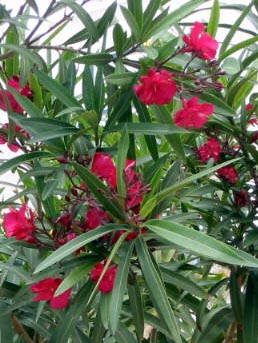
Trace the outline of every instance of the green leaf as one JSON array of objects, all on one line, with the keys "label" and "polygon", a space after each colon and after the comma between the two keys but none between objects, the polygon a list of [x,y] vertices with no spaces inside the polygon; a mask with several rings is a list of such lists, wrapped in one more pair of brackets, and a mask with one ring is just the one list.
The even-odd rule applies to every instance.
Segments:
[{"label": "green leaf", "polygon": [[[151,117],[147,108],[144,104],[141,103],[137,97],[134,97],[133,100],[136,110],[137,110],[140,122],[144,123],[144,127],[149,126],[147,125],[151,124]],[[156,160],[159,158],[159,154],[156,139],[156,137],[147,137],[149,136],[144,134],[144,137],[148,148],[153,159]]]},{"label": "green leaf", "polygon": [[140,29],[142,28],[143,20],[143,15],[142,0],[134,1],[136,0],[127,0],[128,8],[134,17]]},{"label": "green leaf", "polygon": [[198,339],[198,343],[217,342],[222,337],[224,337],[224,334],[234,319],[233,316],[232,311],[229,307],[225,307],[215,312],[215,314],[210,319],[208,323],[202,331],[201,335]]},{"label": "green leaf", "polygon": [[250,46],[258,41],[258,36],[254,37],[253,37],[240,42],[236,44],[224,52],[220,57],[220,61],[224,60],[227,57],[240,50]]},{"label": "green leaf", "polygon": [[220,16],[220,5],[218,0],[214,0],[213,5],[211,11],[211,12],[207,29],[207,32],[213,37],[215,37],[218,29],[219,20]]},{"label": "green leaf", "polygon": [[248,277],[246,292],[244,305],[243,326],[243,331],[244,343],[257,343],[258,331],[257,321],[258,317],[258,295],[257,278],[255,278],[254,274],[250,273]]},{"label": "green leaf", "polygon": [[93,54],[83,55],[85,56],[75,58],[73,61],[77,63],[89,65],[105,65],[113,61],[114,59],[114,58],[111,54],[105,53],[91,53]]},{"label": "green leaf", "polygon": [[232,39],[237,32],[241,24],[245,18],[249,13],[252,6],[252,1],[250,4],[244,8],[242,12],[241,10],[241,14],[235,22],[231,27],[228,33],[224,38],[220,48],[220,59],[221,59],[223,55],[224,57],[227,50]]},{"label": "green leaf", "polygon": [[88,276],[88,274],[93,268],[94,264],[98,262],[98,258],[96,257],[90,257],[90,255],[83,265],[80,265],[76,267],[74,267],[69,274],[62,282],[56,290],[55,292],[55,296],[57,296],[61,294],[70,288],[71,288],[77,283]]},{"label": "green leaf", "polygon": [[122,197],[123,200],[126,195],[126,189],[124,177],[125,173],[125,169],[126,161],[129,145],[129,136],[126,130],[123,130],[122,132],[120,141],[118,146],[117,167],[117,186],[118,192]]},{"label": "green leaf", "polygon": [[144,328],[144,318],[143,303],[141,294],[141,290],[137,282],[137,280],[135,276],[132,282],[131,278],[128,284],[128,292],[130,307],[132,315],[132,319],[134,324],[138,340],[141,340],[143,336]]},{"label": "green leaf", "polygon": [[162,190],[147,201],[142,207],[140,212],[142,217],[143,218],[147,216],[157,204],[168,196],[172,195],[173,194],[178,190],[183,188],[184,187],[188,184],[193,182],[200,178],[208,175],[218,170],[218,169],[233,163],[239,160],[239,158],[231,160],[230,160],[210,168],[206,169],[183,180],[163,190]]},{"label": "green leaf", "polygon": [[129,26],[135,39],[135,41],[140,41],[141,39],[141,30],[138,24],[136,19],[130,10],[123,6],[120,6],[122,13],[127,22],[128,26]]},{"label": "green leaf", "polygon": [[135,78],[135,73],[130,72],[127,72],[123,73],[117,73],[111,74],[107,76],[105,78],[107,82],[114,85],[121,86],[129,84],[133,83],[132,82]]},{"label": "green leaf", "polygon": [[206,2],[206,0],[194,0],[196,1],[192,1],[188,2],[170,13],[150,27],[150,29],[145,34],[143,40],[145,41],[152,37],[156,34],[162,31],[167,29],[173,25],[178,23],[178,22],[192,13],[197,7]]},{"label": "green leaf", "polygon": [[2,174],[14,168],[20,166],[18,165],[25,164],[33,160],[37,160],[40,158],[50,158],[54,156],[50,153],[45,151],[39,151],[37,152],[33,152],[27,153],[23,155],[18,156],[11,159],[6,162],[2,163],[0,167],[0,174]]},{"label": "green leaf", "polygon": [[40,82],[43,86],[44,87],[49,90],[50,94],[51,93],[64,104],[68,107],[80,107],[80,105],[78,101],[72,96],[66,88],[50,77],[45,73],[37,69],[36,74]]},{"label": "green leaf", "polygon": [[225,71],[228,75],[232,75],[239,72],[241,68],[240,62],[235,58],[233,57],[229,57],[231,58],[228,58],[223,62],[222,67],[223,71]]},{"label": "green leaf", "polygon": [[148,5],[145,11],[144,10],[143,19],[143,28],[145,34],[148,31],[149,27],[151,24],[155,15],[157,12],[160,6],[160,0],[151,0]]},{"label": "green leaf", "polygon": [[114,288],[113,288],[111,297],[109,314],[110,326],[111,330],[114,334],[117,330],[119,322],[119,318],[122,306],[123,301],[124,293],[126,286],[130,265],[130,261],[132,253],[134,247],[134,243],[133,241],[128,244],[124,245],[123,254],[121,254],[120,259],[118,266],[118,270],[116,276]]},{"label": "green leaf", "polygon": [[123,30],[120,24],[118,22],[114,27],[113,32],[113,36],[114,46],[118,57],[120,57],[121,56],[123,52],[123,48],[125,44],[126,40],[126,34]]},{"label": "green leaf", "polygon": [[[60,318],[60,320],[57,325],[49,341],[47,342],[52,343],[63,342],[67,342],[72,333],[81,314],[86,310],[86,306],[87,300],[91,294],[94,284],[90,281],[84,285],[76,295],[68,309]],[[90,339],[86,340],[85,338],[85,343],[91,343]]]},{"label": "green leaf", "polygon": [[168,270],[167,271],[165,267],[161,269],[162,273],[162,276],[165,283],[169,283],[174,285],[186,291],[191,294],[201,298],[207,298],[207,295],[203,288],[201,287],[196,283],[188,277],[178,273],[179,272],[173,272]]},{"label": "green leaf", "polygon": [[78,4],[74,2],[71,2],[67,0],[68,1],[62,1],[60,2],[71,8],[81,21],[89,33],[91,37],[95,40],[97,40],[99,37],[99,33],[96,25],[95,24],[95,23],[91,17],[83,7]]},{"label": "green leaf", "polygon": [[115,334],[115,336],[116,342],[123,343],[137,343],[136,339],[135,338],[131,332],[128,329],[122,322],[120,322],[117,330]]},{"label": "green leaf", "polygon": [[65,122],[59,120],[46,118],[28,118],[18,115],[13,114],[9,116],[23,128],[27,131],[33,136],[30,142],[35,142],[44,141],[55,138],[73,134],[78,133],[78,129],[75,127]]},{"label": "green leaf", "polygon": [[125,128],[128,133],[132,133],[138,135],[167,135],[181,133],[191,133],[191,131],[172,125],[166,124],[162,124],[150,123],[147,122],[143,123],[121,123],[117,125],[110,127],[106,132],[122,131]]},{"label": "green leaf", "polygon": [[143,225],[147,227],[152,231],[161,237],[176,245],[193,252],[198,256],[202,256],[221,262],[235,265],[239,265],[251,267],[258,267],[258,260],[252,256],[245,252],[234,248],[226,244],[211,237],[204,233],[184,226],[175,222],[160,220],[150,220]]},{"label": "green leaf", "polygon": [[17,91],[15,89],[11,87],[7,87],[8,91],[10,91],[13,95],[14,97],[25,111],[33,117],[42,117],[42,111],[31,102],[28,98],[23,96]]},{"label": "green leaf", "polygon": [[59,248],[50,255],[38,265],[34,272],[37,273],[47,268],[60,261],[66,257],[70,255],[80,248],[93,241],[98,239],[106,234],[120,229],[125,226],[121,224],[108,224],[97,228],[93,230],[80,235]]},{"label": "green leaf", "polygon": [[25,59],[35,65],[42,69],[43,67],[43,61],[39,55],[33,51],[31,50],[29,50],[25,47],[20,45],[8,44],[0,44],[0,47],[2,47],[19,54]]},{"label": "green leaf", "polygon": [[114,17],[117,5],[116,1],[115,3],[114,1],[107,9],[104,14],[100,19],[97,25],[97,29],[99,33],[99,36],[103,35],[105,32],[109,27]]},{"label": "green leaf", "polygon": [[178,326],[173,312],[168,299],[165,288],[159,273],[156,268],[151,257],[146,244],[140,235],[135,241],[137,253],[142,271],[145,279],[146,285],[148,287],[151,297],[153,303],[161,319],[165,324],[168,331],[173,338],[176,343],[181,343],[180,331]]},{"label": "green leaf", "polygon": [[78,164],[74,163],[74,167],[78,174],[95,196],[103,205],[106,211],[108,211],[114,216],[119,219],[123,221],[125,220],[125,216],[119,204],[111,197],[112,201],[109,200],[110,193],[105,185],[92,173],[86,168]]},{"label": "green leaf", "polygon": [[[174,151],[178,158],[184,161],[185,161],[185,153],[183,145],[181,139],[180,135],[176,133],[172,134],[168,134],[164,136]],[[169,110],[164,106],[153,105],[152,108],[157,119],[159,123],[171,125],[172,121],[171,114]]]}]

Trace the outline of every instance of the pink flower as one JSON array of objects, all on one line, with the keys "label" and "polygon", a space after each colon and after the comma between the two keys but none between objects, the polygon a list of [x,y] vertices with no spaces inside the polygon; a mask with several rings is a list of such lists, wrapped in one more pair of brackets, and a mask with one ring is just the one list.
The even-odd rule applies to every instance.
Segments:
[{"label": "pink flower", "polygon": [[[0,108],[5,111],[7,111],[7,106],[5,96],[6,96],[10,104],[11,109],[15,112],[22,114],[23,113],[23,109],[16,100],[10,91],[6,90],[2,90],[4,91],[0,91]],[[18,91],[21,95],[26,97],[29,98],[32,96],[32,92],[28,84],[23,87],[20,86],[20,77],[18,76],[14,76],[8,81],[8,85]]]},{"label": "pink flower", "polygon": [[85,220],[85,223],[88,229],[91,230],[96,228],[101,225],[108,223],[110,220],[108,214],[99,208],[97,207],[92,208],[88,209]]},{"label": "pink flower", "polygon": [[[103,277],[98,286],[98,289],[103,293],[109,293],[113,288],[117,271],[118,267],[116,266],[110,266],[106,271]],[[99,279],[103,271],[104,267],[106,263],[106,259],[104,262],[95,264],[95,268],[91,271],[90,275],[93,282],[98,282]]]},{"label": "pink flower", "polygon": [[54,309],[60,309],[64,308],[68,306],[70,297],[72,290],[71,288],[67,290],[61,294],[57,296],[54,296],[55,293],[57,289],[63,280],[59,278],[51,277],[49,277],[39,282],[34,284],[30,287],[31,291],[38,294],[34,299],[34,301],[50,301],[50,306]]},{"label": "pink flower", "polygon": [[28,208],[26,204],[25,204],[18,210],[14,210],[16,209],[11,208],[9,213],[4,214],[3,223],[3,227],[6,232],[6,237],[11,237],[15,236],[17,240],[23,240],[31,242],[33,241],[32,233],[36,228],[34,221],[35,216],[31,209]]},{"label": "pink flower", "polygon": [[195,96],[188,100],[184,99],[182,100],[183,108],[177,112],[176,113],[174,117],[174,121],[177,126],[182,127],[188,129],[191,127],[195,127],[193,128],[200,129],[207,121],[209,116],[213,114],[214,109],[213,105],[208,103],[198,104],[198,97]]},{"label": "pink flower", "polygon": [[112,187],[116,188],[117,184],[116,177],[116,167],[110,155],[100,152],[96,152],[93,158],[92,166],[90,171],[99,177],[105,179]]},{"label": "pink flower", "polygon": [[185,52],[189,52],[193,53],[198,57],[205,60],[213,60],[215,57],[218,46],[218,42],[210,36],[210,34],[204,32],[205,27],[203,23],[197,22],[195,22],[193,27],[189,36],[185,35],[184,34],[183,39],[186,44],[186,46],[183,51]]},{"label": "pink flower", "polygon": [[218,175],[223,179],[231,183],[231,184],[235,184],[236,183],[238,178],[238,174],[235,168],[230,166],[225,166],[227,167],[223,167],[217,170]]},{"label": "pink flower", "polygon": [[177,89],[176,83],[172,78],[173,74],[164,69],[159,71],[154,70],[156,69],[150,68],[147,75],[140,77],[141,85],[135,85],[134,90],[136,94],[144,104],[149,105],[154,104],[161,105],[170,103],[176,93]]},{"label": "pink flower", "polygon": [[209,138],[206,143],[198,148],[198,152],[200,159],[201,162],[204,163],[211,158],[215,159],[214,160],[214,162],[218,162],[222,148],[219,140],[218,140],[214,138]]}]

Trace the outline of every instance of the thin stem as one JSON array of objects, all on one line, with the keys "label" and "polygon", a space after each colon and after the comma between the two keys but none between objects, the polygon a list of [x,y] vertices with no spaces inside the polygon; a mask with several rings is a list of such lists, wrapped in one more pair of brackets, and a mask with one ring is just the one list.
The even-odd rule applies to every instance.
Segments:
[{"label": "thin stem", "polygon": [[[41,25],[42,25],[43,21],[44,20],[40,20],[35,26],[32,30],[27,37],[26,39],[25,37],[25,44],[28,44],[30,40],[34,35]],[[52,0],[50,4],[46,10],[42,18],[45,19],[46,19],[46,18],[56,2],[56,0]]]}]

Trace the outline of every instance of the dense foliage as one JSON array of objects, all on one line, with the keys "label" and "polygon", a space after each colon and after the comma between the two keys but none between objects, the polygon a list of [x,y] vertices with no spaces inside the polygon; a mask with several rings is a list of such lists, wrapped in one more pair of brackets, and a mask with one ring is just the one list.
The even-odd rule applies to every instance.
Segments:
[{"label": "dense foliage", "polygon": [[[1,208],[0,255],[0,336],[3,343],[101,343],[187,343],[258,343],[258,239],[257,104],[257,18],[258,2],[254,0],[242,5],[226,5],[219,1],[190,0],[176,8],[173,1],[157,0],[128,0],[124,7],[115,1],[96,19],[89,14],[89,0],[51,0],[42,11],[40,0],[23,0],[17,14],[0,4],[0,108],[7,119],[0,129],[0,143],[18,155],[1,161],[0,173],[13,172],[19,179],[13,195],[6,195],[3,182]],[[230,24],[223,22],[230,14],[235,20]],[[244,39],[233,40],[244,34]]]}]

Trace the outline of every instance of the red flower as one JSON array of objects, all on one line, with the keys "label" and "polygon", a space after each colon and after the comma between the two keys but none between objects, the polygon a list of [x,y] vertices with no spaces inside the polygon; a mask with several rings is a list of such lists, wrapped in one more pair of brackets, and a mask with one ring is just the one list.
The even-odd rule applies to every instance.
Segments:
[{"label": "red flower", "polygon": [[182,109],[177,112],[176,113],[174,117],[174,121],[176,125],[188,129],[192,127],[199,129],[207,122],[209,116],[213,114],[214,109],[213,105],[208,103],[198,104],[198,97],[195,96],[188,100],[184,99],[183,99],[182,103],[183,105],[183,109]]},{"label": "red flower", "polygon": [[31,242],[34,240],[32,236],[33,231],[37,228],[36,227],[34,221],[34,216],[35,216],[31,209],[28,208],[26,204],[25,204],[18,210],[14,210],[16,209],[11,208],[9,213],[4,214],[3,222],[3,226],[6,232],[6,237],[11,237],[15,236],[17,240],[25,240]]},{"label": "red flower", "polygon": [[237,206],[241,207],[245,207],[248,203],[250,200],[250,199],[249,195],[247,191],[243,189],[239,190],[241,191],[235,193],[235,201]]},{"label": "red flower", "polygon": [[185,35],[183,37],[184,42],[186,43],[186,47],[182,50],[185,52],[192,52],[198,57],[205,60],[213,60],[215,57],[218,46],[218,42],[210,36],[210,34],[204,32],[205,27],[203,23],[197,22],[195,22],[193,27],[189,36]]},{"label": "red flower", "polygon": [[258,124],[258,119],[256,118],[252,118],[248,120],[248,123],[252,125],[253,126],[257,126]]},{"label": "red flower", "polygon": [[88,229],[91,230],[96,228],[99,226],[109,222],[109,217],[107,213],[97,207],[93,207],[95,208],[90,208],[87,212],[85,220],[85,223]]},{"label": "red flower", "polygon": [[116,177],[116,167],[110,155],[100,152],[96,152],[93,158],[92,166],[90,171],[99,177],[105,179],[109,184],[115,188],[116,188],[117,184]]},{"label": "red flower", "polygon": [[170,103],[176,93],[177,89],[176,83],[172,78],[173,74],[164,69],[159,71],[150,68],[147,75],[140,77],[140,81],[142,84],[134,86],[134,90],[136,94],[144,104],[148,105],[154,104],[161,105]]},{"label": "red flower", "polygon": [[251,140],[250,138],[250,142],[251,144],[256,142],[258,139],[258,132],[254,132],[252,135]]},{"label": "red flower", "polygon": [[252,103],[248,103],[246,106],[245,110],[248,112],[253,110],[254,109],[254,105]]},{"label": "red flower", "polygon": [[59,278],[51,277],[49,277],[39,282],[34,284],[30,287],[31,291],[35,293],[39,293],[34,299],[34,301],[39,301],[43,300],[46,301],[50,301],[50,306],[54,309],[60,309],[64,308],[68,306],[70,297],[72,290],[71,288],[67,290],[61,294],[57,296],[54,296],[55,293],[58,287],[61,283],[63,280]]},{"label": "red flower", "polygon": [[201,162],[204,163],[211,158],[215,159],[214,160],[214,162],[218,162],[222,148],[219,140],[218,140],[214,138],[209,138],[206,143],[198,148],[198,152],[200,159]]},{"label": "red flower", "polygon": [[[98,288],[101,292],[105,293],[109,293],[113,288],[116,275],[118,267],[116,266],[110,266],[106,271],[98,286]],[[90,274],[92,281],[97,282],[98,282],[99,279],[103,271],[104,267],[106,263],[106,259],[103,263],[98,263],[94,265],[95,269],[92,270]]]},{"label": "red flower", "polygon": [[220,168],[217,172],[219,175],[221,177],[232,184],[234,184],[236,183],[238,178],[238,174],[235,168],[234,167],[226,166],[227,167]]},{"label": "red flower", "polygon": [[[2,90],[4,91],[0,91],[0,108],[5,111],[7,110],[7,106],[6,101],[4,94],[7,97],[10,104],[11,109],[15,112],[22,114],[23,113],[23,109],[16,100],[10,91],[6,90]],[[32,96],[32,92],[29,87],[29,85],[26,85],[23,87],[20,86],[20,77],[18,76],[14,76],[8,81],[8,85],[18,91],[21,95],[26,97],[29,98]]]}]

